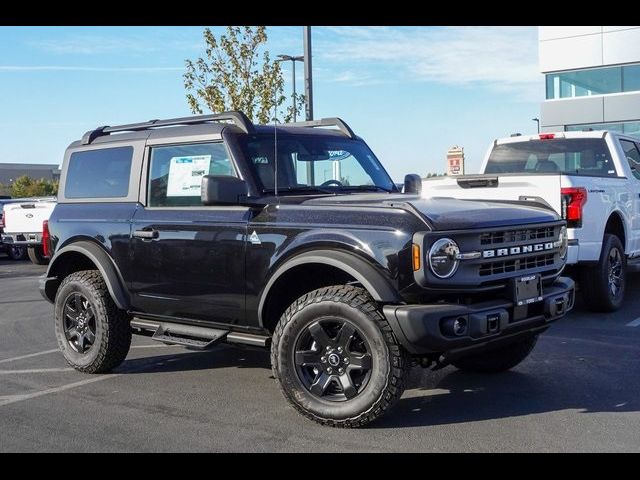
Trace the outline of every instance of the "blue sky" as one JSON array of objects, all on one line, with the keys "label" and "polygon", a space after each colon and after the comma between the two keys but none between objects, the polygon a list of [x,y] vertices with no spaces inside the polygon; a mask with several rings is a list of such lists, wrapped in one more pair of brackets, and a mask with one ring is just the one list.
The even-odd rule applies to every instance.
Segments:
[{"label": "blue sky", "polygon": [[[341,116],[367,141],[397,181],[406,173],[444,172],[447,149],[453,145],[465,146],[468,173],[476,173],[485,150],[494,137],[533,131],[544,91],[543,76],[538,72],[537,27],[313,27],[314,117]],[[202,27],[0,27],[0,142],[3,162],[60,163],[66,146],[89,129],[99,125],[125,123],[190,114],[183,85],[184,60],[203,54]],[[272,54],[302,54],[302,27],[270,27],[267,47]],[[285,66],[286,93],[290,93],[290,64]],[[298,64],[298,91],[303,89],[302,66]]]}]

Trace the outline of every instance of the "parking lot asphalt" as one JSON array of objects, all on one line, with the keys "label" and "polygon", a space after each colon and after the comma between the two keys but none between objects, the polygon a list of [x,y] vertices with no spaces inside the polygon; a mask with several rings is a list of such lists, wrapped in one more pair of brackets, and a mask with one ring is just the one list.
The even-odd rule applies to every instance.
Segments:
[{"label": "parking lot asphalt", "polygon": [[369,451],[377,452],[418,451],[500,452],[505,451],[640,451],[640,319],[640,273],[631,276],[624,308],[613,314],[587,313],[579,303],[573,312],[546,332],[529,358],[509,373],[489,376],[463,373],[450,366],[436,373],[416,368],[411,375],[411,386],[389,414],[362,430],[345,430],[322,427],[299,416],[285,401],[271,376],[268,351],[222,346],[206,352],[195,352],[135,336],[128,359],[110,375],[86,375],[70,369],[58,351],[53,331],[52,306],[43,300],[37,290],[37,278],[46,268],[0,258],[0,452],[21,451],[85,452],[90,451],[286,451],[322,452]]}]

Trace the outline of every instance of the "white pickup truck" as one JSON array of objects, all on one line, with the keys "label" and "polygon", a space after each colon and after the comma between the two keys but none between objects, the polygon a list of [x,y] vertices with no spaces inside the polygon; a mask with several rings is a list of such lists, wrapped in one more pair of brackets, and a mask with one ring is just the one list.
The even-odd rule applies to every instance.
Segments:
[{"label": "white pickup truck", "polygon": [[42,239],[43,229],[43,222],[49,218],[56,204],[56,199],[51,197],[32,199],[28,201],[8,204],[4,206],[4,232],[2,235],[2,241],[7,244],[19,245],[26,246],[29,259],[35,264],[43,265],[48,263],[48,258],[43,249]]},{"label": "white pickup truck", "polygon": [[[423,182],[423,196],[429,197],[536,202],[542,207],[555,209],[567,222],[569,243],[567,262],[581,284],[584,302],[589,309],[597,311],[614,311],[620,307],[624,297],[627,265],[640,257],[640,139],[606,131],[544,133],[524,136],[520,135],[495,140],[487,152],[481,167],[481,174],[428,179]],[[512,267],[518,268],[517,259]]]}]

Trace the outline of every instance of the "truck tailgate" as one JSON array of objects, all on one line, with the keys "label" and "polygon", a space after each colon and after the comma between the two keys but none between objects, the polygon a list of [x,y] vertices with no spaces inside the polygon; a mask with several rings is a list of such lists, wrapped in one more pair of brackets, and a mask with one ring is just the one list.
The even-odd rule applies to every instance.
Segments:
[{"label": "truck tailgate", "polygon": [[489,200],[543,200],[559,214],[561,209],[561,175],[527,175],[471,175],[441,178],[423,181],[422,197],[450,197],[460,199]]},{"label": "truck tailgate", "polygon": [[28,233],[41,232],[43,221],[48,219],[55,206],[55,202],[30,202],[26,203],[7,204],[4,208],[4,221],[5,225],[4,230],[5,234]]}]

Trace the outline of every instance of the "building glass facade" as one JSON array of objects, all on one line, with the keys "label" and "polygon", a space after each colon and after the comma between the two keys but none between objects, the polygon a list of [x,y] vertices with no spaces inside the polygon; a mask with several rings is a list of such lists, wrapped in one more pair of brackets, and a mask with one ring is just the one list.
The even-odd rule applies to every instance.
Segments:
[{"label": "building glass facade", "polygon": [[597,130],[608,130],[628,135],[640,137],[640,121],[638,122],[628,122],[606,123],[588,124],[568,125],[564,126],[566,131],[570,131]]},{"label": "building glass facade", "polygon": [[546,75],[546,99],[552,99],[568,98],[627,92],[640,91],[640,64],[619,66],[550,73]]}]

